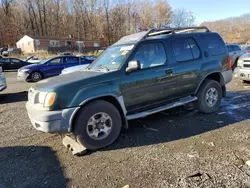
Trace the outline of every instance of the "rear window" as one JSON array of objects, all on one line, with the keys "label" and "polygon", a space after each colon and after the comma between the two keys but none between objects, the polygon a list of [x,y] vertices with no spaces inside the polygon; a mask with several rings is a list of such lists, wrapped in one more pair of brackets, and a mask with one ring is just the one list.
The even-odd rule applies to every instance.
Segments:
[{"label": "rear window", "polygon": [[212,56],[220,55],[225,53],[226,51],[226,49],[224,43],[220,37],[216,35],[206,35],[208,36],[204,36],[204,39],[207,45],[209,51]]},{"label": "rear window", "polygon": [[178,39],[176,39],[172,40],[172,46],[174,51],[175,57],[177,62],[190,61],[188,60],[198,59],[200,56],[200,50],[197,45],[193,38],[180,38]]}]

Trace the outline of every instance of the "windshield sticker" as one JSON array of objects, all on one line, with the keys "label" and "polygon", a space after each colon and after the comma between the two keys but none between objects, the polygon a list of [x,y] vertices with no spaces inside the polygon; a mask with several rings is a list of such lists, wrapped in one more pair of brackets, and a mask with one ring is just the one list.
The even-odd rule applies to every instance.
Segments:
[{"label": "windshield sticker", "polygon": [[127,51],[123,51],[121,55],[125,56],[130,52],[126,50]]},{"label": "windshield sticker", "polygon": [[129,51],[133,49],[134,45],[129,45],[131,46],[127,46],[121,47],[120,51]]}]

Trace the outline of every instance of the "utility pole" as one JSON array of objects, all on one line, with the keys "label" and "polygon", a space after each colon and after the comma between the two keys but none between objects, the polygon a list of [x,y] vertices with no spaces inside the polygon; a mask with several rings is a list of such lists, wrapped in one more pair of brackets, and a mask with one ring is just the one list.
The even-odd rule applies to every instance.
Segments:
[{"label": "utility pole", "polygon": [[80,25],[78,21],[78,52],[80,55],[80,29],[79,25]]}]

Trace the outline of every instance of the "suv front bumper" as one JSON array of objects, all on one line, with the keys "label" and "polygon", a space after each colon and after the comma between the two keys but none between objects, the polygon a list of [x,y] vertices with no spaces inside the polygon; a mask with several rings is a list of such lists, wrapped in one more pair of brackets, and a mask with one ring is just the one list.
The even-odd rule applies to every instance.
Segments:
[{"label": "suv front bumper", "polygon": [[234,77],[238,78],[242,80],[250,81],[250,69],[243,68],[239,67],[237,67],[236,69],[235,67],[234,73]]},{"label": "suv front bumper", "polygon": [[35,129],[43,132],[52,133],[57,133],[70,132],[71,130],[70,124],[71,122],[71,117],[74,112],[75,112],[77,108],[73,108],[55,111],[46,111],[34,108],[29,102],[26,103],[26,107],[28,114],[28,115],[32,124]]}]

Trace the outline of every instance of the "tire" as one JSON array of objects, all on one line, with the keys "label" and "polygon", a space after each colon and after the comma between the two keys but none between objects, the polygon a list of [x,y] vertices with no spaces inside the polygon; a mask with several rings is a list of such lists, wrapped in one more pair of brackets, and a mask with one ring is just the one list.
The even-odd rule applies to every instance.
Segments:
[{"label": "tire", "polygon": [[[117,108],[112,104],[108,102],[99,100],[90,103],[79,111],[76,118],[74,122],[74,127],[73,131],[75,136],[76,136],[77,141],[86,148],[90,150],[96,150],[102,148],[111,144],[117,139],[120,133],[122,124],[121,117],[119,112]],[[102,124],[94,123],[91,126],[92,122],[100,121],[99,116],[100,118],[100,114],[105,114],[109,116],[110,118],[103,124],[109,124],[109,126],[105,126],[110,128],[109,134],[105,134],[102,132],[98,134],[99,140],[96,136],[94,136],[90,134],[96,131],[93,131],[95,126],[97,131],[100,131],[98,127],[99,126],[103,126]]]},{"label": "tire", "polygon": [[[212,80],[205,80],[201,87],[200,88],[197,95],[198,99],[196,102],[196,107],[200,112],[205,113],[212,113],[218,111],[219,109],[222,97],[222,88],[220,84],[216,81]],[[216,98],[216,93],[217,95],[217,101]]]},{"label": "tire", "polygon": [[42,80],[43,77],[41,73],[39,72],[33,72],[30,76],[31,81],[33,82],[37,82],[41,80]]}]

